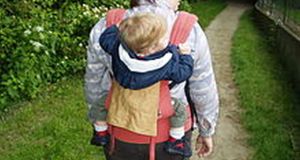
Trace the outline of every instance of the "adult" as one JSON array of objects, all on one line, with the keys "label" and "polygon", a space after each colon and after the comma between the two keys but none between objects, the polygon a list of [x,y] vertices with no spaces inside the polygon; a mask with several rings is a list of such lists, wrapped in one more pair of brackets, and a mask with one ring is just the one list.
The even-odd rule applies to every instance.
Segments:
[{"label": "adult", "polygon": [[[213,71],[210,52],[206,37],[198,22],[193,27],[186,42],[192,49],[192,56],[194,59],[194,66],[193,73],[189,81],[189,91],[196,110],[196,116],[198,120],[197,127],[198,125],[199,135],[196,144],[196,152],[200,157],[204,157],[210,155],[213,149],[213,142],[212,137],[215,131],[215,128],[218,117],[219,103],[215,79]],[[97,121],[97,111],[96,111],[98,105],[103,105],[103,97],[107,95],[111,86],[111,77],[112,73],[111,62],[111,57],[103,51],[99,44],[99,38],[101,34],[106,28],[106,19],[102,18],[94,27],[90,34],[87,63],[85,78],[85,92],[89,110],[88,116],[91,122]],[[174,23],[177,17],[177,11],[179,3],[179,0],[132,0],[131,4],[133,8],[127,10],[124,18],[143,12],[151,12],[159,14],[165,17],[167,20],[169,30],[171,30]],[[116,139],[114,153],[109,155],[109,147],[105,147],[105,154],[107,159],[112,160],[126,159],[139,160],[147,159],[149,154],[149,145],[143,144],[129,143]],[[170,155],[163,151],[163,144],[156,144],[156,160],[183,159],[183,157],[175,155]],[[186,100],[186,96],[184,90],[185,83],[182,83],[173,87],[170,92],[171,92],[172,96],[181,97]],[[191,131],[187,131],[186,136],[190,141]]]}]

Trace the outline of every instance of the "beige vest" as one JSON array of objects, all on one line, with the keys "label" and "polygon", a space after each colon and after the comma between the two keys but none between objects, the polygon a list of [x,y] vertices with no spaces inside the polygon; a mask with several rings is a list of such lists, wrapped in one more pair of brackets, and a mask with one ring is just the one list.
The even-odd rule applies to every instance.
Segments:
[{"label": "beige vest", "polygon": [[114,126],[124,128],[133,132],[145,135],[152,136],[157,136],[157,124],[158,114],[159,100],[160,82],[146,88],[137,90],[126,89],[121,86],[114,80],[112,84],[112,95],[111,100],[108,111],[107,120],[108,123]]}]

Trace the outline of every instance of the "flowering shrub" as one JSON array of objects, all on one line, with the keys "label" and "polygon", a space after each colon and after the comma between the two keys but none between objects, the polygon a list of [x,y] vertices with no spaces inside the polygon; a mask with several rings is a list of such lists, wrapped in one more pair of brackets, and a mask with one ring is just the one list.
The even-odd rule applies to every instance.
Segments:
[{"label": "flowering shrub", "polygon": [[35,97],[37,93],[42,92],[42,86],[55,82],[64,77],[78,72],[83,71],[85,64],[86,46],[90,30],[100,17],[111,7],[121,7],[129,5],[127,1],[103,0],[99,1],[91,0],[70,0],[66,1],[54,0],[24,0],[20,1],[16,0],[4,0],[0,5],[0,47],[0,111],[5,109],[8,104],[12,102]]}]

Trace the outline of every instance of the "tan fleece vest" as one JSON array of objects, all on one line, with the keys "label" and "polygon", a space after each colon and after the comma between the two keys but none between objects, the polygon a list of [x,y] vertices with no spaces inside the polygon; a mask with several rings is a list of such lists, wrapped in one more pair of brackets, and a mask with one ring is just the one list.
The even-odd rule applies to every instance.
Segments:
[{"label": "tan fleece vest", "polygon": [[112,84],[112,95],[107,117],[107,122],[112,125],[119,127],[124,128],[133,132],[145,135],[152,136],[157,136],[157,126],[158,112],[159,100],[160,82],[146,88],[137,90],[126,89],[121,86],[114,80]]}]

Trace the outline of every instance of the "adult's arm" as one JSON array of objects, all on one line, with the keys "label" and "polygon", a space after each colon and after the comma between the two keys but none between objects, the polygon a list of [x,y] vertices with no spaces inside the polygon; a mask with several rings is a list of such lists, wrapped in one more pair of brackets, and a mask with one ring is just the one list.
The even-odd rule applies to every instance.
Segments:
[{"label": "adult's arm", "polygon": [[89,109],[88,114],[89,119],[92,123],[98,120],[99,114],[100,113],[99,109],[104,109],[103,99],[108,93],[111,84],[110,79],[110,70],[109,72],[110,59],[109,55],[105,53],[102,49],[99,44],[99,38],[101,34],[105,28],[105,19],[101,19],[93,28],[90,33],[87,52],[87,61],[85,77],[85,91],[86,101]]},{"label": "adult's arm", "polygon": [[208,44],[207,39],[204,33],[199,24],[195,24],[195,25],[189,37],[188,41],[194,51],[196,51],[191,54],[194,58],[194,68],[193,73],[189,81],[189,89],[191,98],[194,103],[197,115],[199,132],[202,137],[209,137],[214,134],[217,121],[218,117],[219,107],[219,100],[218,95],[214,73],[211,59],[211,55]]}]

